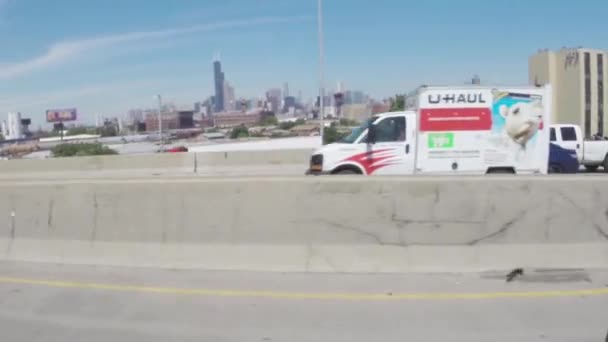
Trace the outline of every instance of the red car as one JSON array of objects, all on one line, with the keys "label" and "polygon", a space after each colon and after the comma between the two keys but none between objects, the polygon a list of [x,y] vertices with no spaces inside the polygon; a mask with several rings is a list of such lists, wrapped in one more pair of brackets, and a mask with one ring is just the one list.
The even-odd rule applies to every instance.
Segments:
[{"label": "red car", "polygon": [[165,150],[165,152],[171,153],[188,152],[188,148],[184,146],[176,146],[178,147],[173,147]]}]

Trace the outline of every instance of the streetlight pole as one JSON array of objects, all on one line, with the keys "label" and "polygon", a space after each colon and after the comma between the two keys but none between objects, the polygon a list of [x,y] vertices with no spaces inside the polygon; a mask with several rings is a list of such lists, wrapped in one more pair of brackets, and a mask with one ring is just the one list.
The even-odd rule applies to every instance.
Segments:
[{"label": "streetlight pole", "polygon": [[158,96],[157,94],[158,102],[158,111],[159,109],[158,116],[158,126],[160,141],[160,150],[159,150],[162,154],[163,150],[163,146],[162,127],[162,99],[160,93]]},{"label": "streetlight pole", "polygon": [[320,107],[319,111],[320,121],[320,131],[321,143],[323,146],[324,126],[325,107],[324,98],[324,67],[323,26],[323,14],[322,9],[323,5],[322,0],[318,0],[318,35],[319,57],[319,84],[320,102],[319,100]]}]

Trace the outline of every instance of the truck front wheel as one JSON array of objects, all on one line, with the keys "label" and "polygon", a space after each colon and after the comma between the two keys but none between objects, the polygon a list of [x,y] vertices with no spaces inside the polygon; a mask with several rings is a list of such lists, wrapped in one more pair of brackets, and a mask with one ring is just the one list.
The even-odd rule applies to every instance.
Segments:
[{"label": "truck front wheel", "polygon": [[356,175],[361,174],[353,170],[347,169],[334,173],[334,175]]},{"label": "truck front wheel", "polygon": [[333,175],[361,175],[362,173],[361,171],[356,169],[355,167],[349,166],[344,166],[333,171],[332,174]]}]

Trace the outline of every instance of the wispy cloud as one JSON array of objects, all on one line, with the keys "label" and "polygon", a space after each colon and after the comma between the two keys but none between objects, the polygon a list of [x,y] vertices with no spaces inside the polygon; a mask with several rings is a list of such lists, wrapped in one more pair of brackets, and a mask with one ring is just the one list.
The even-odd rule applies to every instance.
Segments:
[{"label": "wispy cloud", "polygon": [[75,88],[58,90],[49,92],[29,93],[20,97],[10,96],[0,97],[0,109],[15,110],[23,108],[28,109],[35,106],[44,105],[67,100],[72,100],[90,96],[99,96],[111,91],[115,92],[127,90],[148,85],[152,82],[161,80],[149,80],[134,81],[119,83],[121,82],[114,83],[91,85]]},{"label": "wispy cloud", "polygon": [[152,94],[158,93],[158,85],[162,83],[164,89],[170,84],[181,83],[196,79],[195,77],[173,76],[175,77],[150,78],[94,84],[88,84],[78,87],[66,88],[58,90],[33,92],[28,93],[15,96],[15,94],[0,94],[0,112],[11,111],[26,111],[38,106],[65,103],[70,105],[75,101],[84,100],[106,96],[120,96],[139,93],[139,92],[148,93],[148,97],[152,100]]},{"label": "wispy cloud", "polygon": [[[5,65],[0,65],[0,79],[9,79],[28,74],[51,67],[64,64],[82,57],[87,53],[94,49],[98,51],[112,47],[130,44],[137,42],[151,40],[167,38],[183,35],[226,29],[283,23],[312,19],[306,16],[293,16],[291,17],[265,17],[240,20],[225,21],[201,25],[164,30],[133,32],[57,43],[51,46],[44,54],[18,63]],[[6,0],[0,0],[0,4]]]}]

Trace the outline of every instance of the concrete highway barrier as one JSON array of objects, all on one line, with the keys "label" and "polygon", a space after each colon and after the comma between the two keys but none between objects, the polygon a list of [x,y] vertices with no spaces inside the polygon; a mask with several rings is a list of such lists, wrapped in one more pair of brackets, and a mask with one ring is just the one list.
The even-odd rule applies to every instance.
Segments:
[{"label": "concrete highway barrier", "polygon": [[307,165],[310,159],[313,149],[295,149],[293,150],[255,151],[214,152],[199,152],[195,153],[197,166],[237,166],[260,165],[292,165],[299,164]]},{"label": "concrete highway barrier", "polygon": [[4,227],[0,232],[0,247],[2,259],[44,262],[233,270],[319,272],[456,272],[512,269],[516,267],[545,268],[608,268],[608,179],[593,177],[453,177],[365,178],[347,177],[144,179],[83,181],[0,182],[0,213]]},{"label": "concrete highway barrier", "polygon": [[59,158],[37,159],[19,159],[4,161],[0,162],[0,174],[16,173],[57,172],[77,171],[81,172],[92,171],[119,170],[151,169],[172,170],[180,170],[192,172],[194,168],[194,155],[187,153],[165,153],[161,154],[123,155],[73,157]]},{"label": "concrete highway barrier", "polygon": [[[306,165],[313,149],[296,149],[294,150],[259,151],[206,152],[188,153],[173,153],[130,155],[97,156],[62,158],[52,158],[39,160],[31,159],[24,159],[4,161],[0,161],[0,175],[13,174],[51,173],[72,172],[107,171],[146,170],[155,170],[161,172],[179,172],[196,173],[200,170],[208,171],[213,168],[222,167],[255,166]],[[301,168],[303,174],[305,169]]]}]

